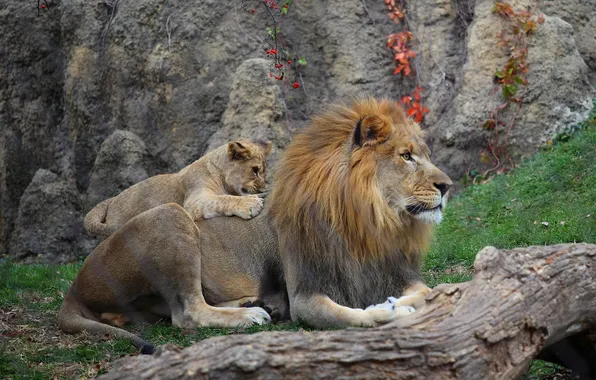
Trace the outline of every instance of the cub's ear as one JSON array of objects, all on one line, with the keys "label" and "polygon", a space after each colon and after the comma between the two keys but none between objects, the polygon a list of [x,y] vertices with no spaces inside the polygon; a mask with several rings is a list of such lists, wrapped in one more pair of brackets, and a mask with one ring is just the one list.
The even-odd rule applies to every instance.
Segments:
[{"label": "cub's ear", "polygon": [[353,142],[354,144],[362,147],[380,144],[387,140],[391,131],[390,124],[378,116],[376,115],[369,115],[359,120],[356,125],[353,138]]},{"label": "cub's ear", "polygon": [[228,143],[228,154],[230,159],[233,160],[245,160],[250,158],[250,152],[241,142],[237,141],[233,142]]},{"label": "cub's ear", "polygon": [[267,156],[270,154],[272,147],[272,142],[270,141],[262,142],[264,141],[258,141],[257,144],[262,151],[265,156]]}]

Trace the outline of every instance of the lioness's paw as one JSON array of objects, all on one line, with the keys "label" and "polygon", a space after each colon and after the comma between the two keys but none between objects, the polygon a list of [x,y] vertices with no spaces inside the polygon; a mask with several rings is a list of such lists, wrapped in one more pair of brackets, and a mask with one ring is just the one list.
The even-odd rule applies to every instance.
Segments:
[{"label": "lioness's paw", "polygon": [[245,326],[250,326],[255,324],[260,325],[272,322],[269,314],[263,309],[259,307],[252,307],[244,309],[244,314],[245,320],[243,324]]},{"label": "lioness's paw", "polygon": [[234,214],[244,219],[250,219],[260,214],[262,210],[263,206],[263,199],[255,195],[248,195],[243,197],[242,195],[239,208],[235,210]]}]

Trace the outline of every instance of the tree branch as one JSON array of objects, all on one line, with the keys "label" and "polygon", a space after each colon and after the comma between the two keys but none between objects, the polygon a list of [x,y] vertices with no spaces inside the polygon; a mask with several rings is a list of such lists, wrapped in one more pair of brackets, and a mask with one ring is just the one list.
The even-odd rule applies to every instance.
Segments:
[{"label": "tree branch", "polygon": [[182,350],[166,351],[152,357],[138,356],[120,360],[102,379],[143,378],[177,379],[182,378],[233,378],[238,377],[261,378],[331,378],[351,376],[372,378],[429,379],[513,379],[522,374],[530,363],[548,344],[552,347],[565,338],[594,327],[596,319],[596,245],[582,244],[566,244],[553,246],[499,250],[486,246],[476,257],[474,279],[468,283],[439,285],[428,295],[426,305],[412,315],[380,328],[311,332],[269,332],[250,335],[238,335],[209,339]]}]

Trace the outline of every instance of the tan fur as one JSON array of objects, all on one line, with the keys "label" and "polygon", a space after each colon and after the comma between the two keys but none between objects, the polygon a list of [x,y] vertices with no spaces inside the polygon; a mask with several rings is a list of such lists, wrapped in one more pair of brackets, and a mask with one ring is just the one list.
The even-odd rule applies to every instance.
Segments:
[{"label": "tan fur", "polygon": [[[118,327],[130,322],[134,323],[145,322],[153,323],[161,319],[171,318],[173,325],[180,328],[248,326],[268,322],[270,318],[266,311],[257,307],[239,309],[240,304],[255,300],[258,294],[259,280],[263,275],[263,269],[255,268],[254,263],[264,262],[266,258],[258,250],[243,252],[247,245],[234,241],[227,242],[229,232],[239,233],[237,239],[256,237],[255,228],[261,228],[265,233],[260,242],[274,241],[274,234],[259,226],[265,220],[258,215],[249,226],[243,227],[245,220],[233,218],[219,218],[206,221],[212,226],[204,228],[208,237],[202,237],[197,226],[186,211],[178,204],[168,203],[151,209],[133,218],[105,240],[88,256],[67,293],[58,315],[58,325],[64,331],[70,333],[85,331],[96,334],[109,334],[129,339],[145,353],[152,353],[153,347],[138,337]],[[222,227],[226,219],[232,227],[232,231],[225,231]],[[265,252],[270,255],[275,254],[274,250]],[[225,236],[219,234],[223,229]]]},{"label": "tan fur", "polygon": [[[320,266],[317,261],[329,266],[339,275],[353,273],[358,266],[383,260],[394,254],[404,255],[410,263],[417,263],[428,247],[431,235],[431,226],[428,221],[439,222],[441,209],[416,213],[445,204],[445,200],[436,184],[448,189],[452,181],[429,161],[430,152],[423,139],[423,133],[418,125],[406,117],[402,109],[393,100],[357,99],[351,106],[337,105],[324,114],[314,118],[311,125],[293,139],[278,167],[271,196],[272,212],[279,237],[281,254],[283,258],[293,319],[301,319],[318,327],[381,324],[404,313],[399,307],[392,311],[351,309],[333,302],[325,293],[333,293],[334,289],[320,290],[320,294],[299,294],[303,274]],[[420,296],[429,288],[413,288],[399,306],[419,306]],[[360,289],[371,282],[352,277],[342,281],[344,288]],[[334,292],[341,295],[350,292],[343,289]],[[407,161],[408,153],[416,161]],[[413,264],[412,270],[418,271],[418,264]]]},{"label": "tan fur", "polygon": [[414,283],[404,290],[401,296],[395,304],[397,306],[411,306],[415,308],[418,308],[424,304],[426,296],[432,290],[423,283]]},{"label": "tan fur", "polygon": [[271,141],[261,146],[248,140],[242,139],[224,145],[210,152],[177,173],[157,175],[132,186],[116,196],[100,203],[85,216],[85,227],[89,233],[102,236],[109,236],[133,217],[156,206],[172,202],[182,205],[194,219],[207,219],[219,216],[238,216],[244,219],[253,218],[261,212],[263,203],[259,196],[247,194],[261,192],[265,184],[265,157],[270,153]]},{"label": "tan fur", "polygon": [[259,299],[255,296],[251,296],[253,297],[243,297],[239,299],[219,303],[214,306],[218,307],[240,307],[245,304],[251,303]]}]

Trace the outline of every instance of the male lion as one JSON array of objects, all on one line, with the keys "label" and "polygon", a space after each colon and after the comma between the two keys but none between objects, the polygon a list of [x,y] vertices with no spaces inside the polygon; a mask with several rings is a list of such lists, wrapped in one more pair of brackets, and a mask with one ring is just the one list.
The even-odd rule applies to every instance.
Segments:
[{"label": "male lion", "polygon": [[[421,256],[427,249],[431,235],[431,224],[440,222],[448,191],[452,183],[449,177],[431,163],[429,150],[423,139],[423,133],[418,125],[405,117],[403,110],[393,101],[369,98],[355,101],[351,107],[334,106],[326,113],[313,119],[312,124],[296,137],[284,153],[275,177],[271,200],[271,213],[278,236],[280,253],[283,263],[292,319],[300,319],[311,325],[319,327],[342,326],[372,326],[389,322],[398,316],[411,312],[407,306],[419,307],[430,289],[422,283],[419,271]],[[404,295],[390,308],[361,308],[384,301],[387,296]]]},{"label": "male lion", "polygon": [[87,231],[93,235],[109,236],[133,217],[156,206],[172,202],[182,205],[194,219],[207,219],[224,215],[229,216],[236,215],[244,219],[249,219],[259,214],[264,204],[259,196],[247,194],[260,192],[265,184],[265,158],[271,151],[271,142],[256,144],[244,138],[221,146],[205,155],[176,173],[154,176],[132,186],[116,196],[103,201],[94,207],[85,217],[84,224]]},{"label": "male lion", "polygon": [[[86,260],[65,297],[57,319],[61,329],[67,332],[85,331],[128,337],[145,352],[152,352],[152,347],[138,337],[117,327],[128,321],[151,320],[170,317],[176,327],[214,326],[237,326],[268,322],[271,317],[260,307],[242,308],[236,306],[246,303],[265,306],[280,318],[290,316],[317,327],[374,326],[389,322],[422,304],[429,289],[422,284],[419,272],[420,259],[430,239],[430,224],[440,222],[451,180],[432,164],[419,126],[407,118],[396,103],[388,100],[362,99],[350,106],[334,106],[293,139],[277,168],[273,192],[262,213],[251,220],[236,218],[193,219],[181,206],[171,203],[154,208],[133,218],[96,248]],[[363,308],[400,294],[399,299],[389,307]]]}]

